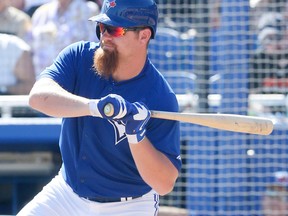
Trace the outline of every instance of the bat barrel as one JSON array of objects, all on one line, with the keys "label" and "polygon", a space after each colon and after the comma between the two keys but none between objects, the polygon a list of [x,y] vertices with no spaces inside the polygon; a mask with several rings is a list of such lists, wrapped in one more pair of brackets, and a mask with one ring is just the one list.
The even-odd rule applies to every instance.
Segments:
[{"label": "bat barrel", "polygon": [[273,129],[273,123],[270,119],[257,117],[247,116],[243,115],[227,114],[221,114],[199,113],[183,113],[155,111],[151,111],[151,117],[156,118],[171,120],[173,120],[190,123],[222,130],[245,133],[263,135],[268,135],[272,133]]}]

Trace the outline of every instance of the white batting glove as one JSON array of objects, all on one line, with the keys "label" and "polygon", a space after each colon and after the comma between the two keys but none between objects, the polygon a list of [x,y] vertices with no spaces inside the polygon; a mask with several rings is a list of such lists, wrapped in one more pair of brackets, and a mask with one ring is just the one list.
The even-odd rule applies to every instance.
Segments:
[{"label": "white batting glove", "polygon": [[100,112],[99,113],[98,105],[99,101],[98,99],[94,99],[89,101],[89,106],[90,114],[95,117],[101,117],[102,119],[102,116]]}]

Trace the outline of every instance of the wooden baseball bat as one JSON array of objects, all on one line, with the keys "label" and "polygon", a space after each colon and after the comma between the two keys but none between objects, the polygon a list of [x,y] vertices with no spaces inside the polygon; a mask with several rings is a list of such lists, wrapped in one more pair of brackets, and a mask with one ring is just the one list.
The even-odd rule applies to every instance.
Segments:
[{"label": "wooden baseball bat", "polygon": [[[161,119],[172,120],[190,123],[217,129],[251,134],[264,135],[268,135],[272,133],[273,129],[273,122],[269,119],[261,117],[254,117],[242,115],[230,114],[221,114],[199,113],[182,113],[172,112],[158,111],[150,110],[152,118],[157,118]],[[106,116],[112,116],[114,112],[114,108],[112,104],[109,103],[104,106],[104,112]]]}]

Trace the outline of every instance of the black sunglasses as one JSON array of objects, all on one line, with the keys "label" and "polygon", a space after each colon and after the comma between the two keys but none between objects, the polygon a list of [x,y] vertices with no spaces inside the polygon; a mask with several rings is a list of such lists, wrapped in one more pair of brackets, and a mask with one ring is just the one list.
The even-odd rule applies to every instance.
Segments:
[{"label": "black sunglasses", "polygon": [[107,25],[100,23],[98,25],[101,35],[102,34],[106,31],[112,36],[115,37],[119,37],[124,36],[127,31],[137,31],[147,28],[145,27],[133,27],[129,28],[121,27],[116,27]]}]

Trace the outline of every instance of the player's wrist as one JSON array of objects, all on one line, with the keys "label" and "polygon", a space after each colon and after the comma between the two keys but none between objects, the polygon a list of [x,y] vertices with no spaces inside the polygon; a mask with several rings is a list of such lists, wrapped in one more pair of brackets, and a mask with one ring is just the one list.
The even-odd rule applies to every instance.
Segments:
[{"label": "player's wrist", "polygon": [[145,138],[146,134],[146,129],[143,130],[137,133],[133,134],[127,134],[126,132],[126,138],[127,136],[128,143],[133,144],[137,144],[143,140]]},{"label": "player's wrist", "polygon": [[98,117],[102,117],[101,113],[99,112],[98,105],[99,100],[97,99],[93,99],[88,102],[89,108],[89,109],[91,116]]}]

